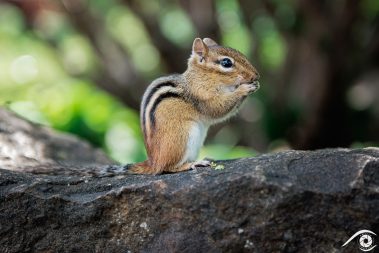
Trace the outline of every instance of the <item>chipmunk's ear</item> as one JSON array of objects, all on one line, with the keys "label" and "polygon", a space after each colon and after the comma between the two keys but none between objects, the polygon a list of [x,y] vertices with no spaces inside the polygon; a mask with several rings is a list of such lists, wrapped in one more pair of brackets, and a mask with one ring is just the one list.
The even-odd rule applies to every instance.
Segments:
[{"label": "chipmunk's ear", "polygon": [[213,40],[209,38],[204,38],[203,41],[208,47],[214,46],[218,46],[218,44]]},{"label": "chipmunk's ear", "polygon": [[196,38],[193,43],[192,50],[193,55],[196,55],[200,57],[200,61],[201,61],[207,56],[208,52],[208,47],[200,38]]}]

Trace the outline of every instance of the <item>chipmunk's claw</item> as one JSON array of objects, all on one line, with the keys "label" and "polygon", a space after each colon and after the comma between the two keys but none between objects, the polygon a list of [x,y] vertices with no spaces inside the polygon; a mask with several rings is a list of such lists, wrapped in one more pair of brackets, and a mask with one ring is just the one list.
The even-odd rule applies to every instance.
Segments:
[{"label": "chipmunk's claw", "polygon": [[199,167],[207,167],[211,165],[211,161],[207,160],[200,160],[202,161],[197,161],[191,164],[190,169],[195,169]]}]

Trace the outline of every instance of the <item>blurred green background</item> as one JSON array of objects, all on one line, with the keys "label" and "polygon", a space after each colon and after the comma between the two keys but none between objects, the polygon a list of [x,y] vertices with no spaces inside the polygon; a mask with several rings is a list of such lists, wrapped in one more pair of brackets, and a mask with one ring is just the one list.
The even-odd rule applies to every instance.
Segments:
[{"label": "blurred green background", "polygon": [[292,148],[299,149],[313,149],[329,147],[358,147],[379,146],[379,0],[302,1],[256,0],[196,0],[192,1],[180,0],[153,1],[149,0],[27,0],[23,1],[3,0],[0,4],[0,104],[35,122],[77,135],[102,148],[115,160],[123,163],[141,161],[145,156],[138,114],[140,99],[147,85],[155,78],[175,72],[184,72],[194,37],[210,37],[222,44],[235,48],[246,54],[261,74],[261,89],[248,99],[238,116],[211,129],[201,155],[219,159],[249,156],[258,153]]}]

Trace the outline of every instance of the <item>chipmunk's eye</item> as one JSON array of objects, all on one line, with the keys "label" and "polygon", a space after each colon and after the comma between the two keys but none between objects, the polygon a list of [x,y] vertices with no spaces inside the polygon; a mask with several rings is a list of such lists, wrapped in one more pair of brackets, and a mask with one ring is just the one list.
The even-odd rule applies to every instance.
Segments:
[{"label": "chipmunk's eye", "polygon": [[225,68],[231,68],[233,65],[233,63],[231,59],[227,58],[222,58],[224,59],[220,60],[220,65]]}]

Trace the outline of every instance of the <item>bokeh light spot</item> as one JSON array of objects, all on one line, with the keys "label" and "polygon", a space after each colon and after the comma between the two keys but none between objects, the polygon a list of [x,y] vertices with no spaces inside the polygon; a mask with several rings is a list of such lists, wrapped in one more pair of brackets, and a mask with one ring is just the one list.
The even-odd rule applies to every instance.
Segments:
[{"label": "bokeh light spot", "polygon": [[369,85],[367,85],[363,82],[360,82],[349,89],[347,93],[347,99],[349,104],[353,109],[358,110],[364,110],[369,108],[373,103],[376,97],[377,97],[375,93],[371,90]]},{"label": "bokeh light spot", "polygon": [[11,76],[15,83],[22,84],[32,81],[37,77],[39,72],[37,60],[31,55],[22,55],[14,60],[11,64],[10,71]]}]

